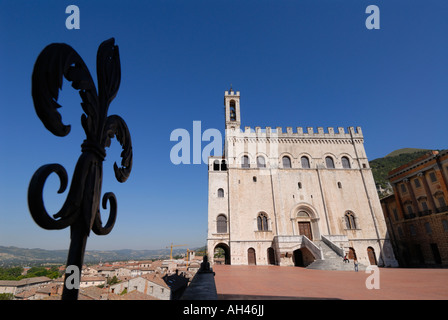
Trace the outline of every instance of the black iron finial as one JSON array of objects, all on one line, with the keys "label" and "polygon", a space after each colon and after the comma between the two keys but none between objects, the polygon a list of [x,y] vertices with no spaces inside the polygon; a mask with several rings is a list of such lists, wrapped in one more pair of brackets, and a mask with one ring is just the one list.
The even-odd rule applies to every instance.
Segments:
[{"label": "black iron finial", "polygon": [[[67,189],[68,178],[66,170],[60,164],[48,164],[41,167],[33,174],[28,191],[28,203],[30,212],[35,222],[42,228],[51,230],[69,227],[71,240],[66,266],[73,265],[78,267],[80,277],[84,257],[86,242],[91,230],[98,235],[106,235],[113,229],[117,212],[117,203],[115,195],[111,192],[105,193],[102,199],[102,205],[105,210],[108,202],[110,207],[109,219],[103,227],[99,208],[102,183],[102,164],[106,155],[105,148],[110,146],[111,139],[116,137],[123,149],[121,156],[121,167],[114,163],[115,177],[120,182],[125,182],[129,176],[132,168],[132,146],[130,133],[124,120],[117,115],[107,115],[108,108],[118,91],[121,78],[121,70],[118,46],[114,45],[114,38],[102,42],[97,53],[97,65],[98,93],[87,66],[74,49],[67,44],[57,43],[48,45],[39,55],[34,66],[32,77],[32,94],[35,110],[45,127],[56,136],[66,136],[70,131],[70,125],[64,125],[57,110],[60,106],[57,102],[59,90],[62,86],[63,76],[72,83],[72,87],[80,92],[82,111],[81,121],[86,137],[81,146],[81,154],[76,165],[69,191],[66,200],[59,212],[50,217],[45,208],[43,201],[43,188],[46,180],[51,173],[56,173],[60,180],[59,194]],[[69,289],[64,280],[63,300],[77,300],[78,289]]]}]

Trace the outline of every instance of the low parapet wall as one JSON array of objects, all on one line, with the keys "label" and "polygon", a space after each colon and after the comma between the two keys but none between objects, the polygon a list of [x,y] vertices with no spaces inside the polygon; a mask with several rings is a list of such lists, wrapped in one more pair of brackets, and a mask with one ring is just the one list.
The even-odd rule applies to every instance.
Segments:
[{"label": "low parapet wall", "polygon": [[215,274],[214,272],[197,272],[192,281],[185,291],[180,300],[217,300],[217,292],[214,278]]}]

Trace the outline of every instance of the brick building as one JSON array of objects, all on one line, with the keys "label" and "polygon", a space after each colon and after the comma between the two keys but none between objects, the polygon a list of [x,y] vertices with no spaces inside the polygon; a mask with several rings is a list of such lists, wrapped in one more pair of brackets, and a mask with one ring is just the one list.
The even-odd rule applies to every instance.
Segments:
[{"label": "brick building", "polygon": [[394,247],[395,255],[401,266],[448,266],[448,150],[439,151],[432,151],[390,172],[388,178],[394,190],[393,194],[381,199],[381,203],[392,242]]}]

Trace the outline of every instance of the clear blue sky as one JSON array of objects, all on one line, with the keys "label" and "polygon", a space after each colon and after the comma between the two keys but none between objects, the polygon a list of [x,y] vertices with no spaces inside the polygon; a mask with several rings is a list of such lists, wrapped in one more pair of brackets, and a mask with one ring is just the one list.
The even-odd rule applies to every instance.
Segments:
[{"label": "clear blue sky", "polygon": [[[81,153],[80,146],[85,137],[80,122],[82,111],[78,94],[66,80],[59,99],[63,123],[72,125],[72,133],[61,139],[46,130],[34,111],[31,95],[31,75],[34,63],[41,50],[50,43],[63,42],[72,46],[84,60],[96,82],[96,53],[99,44],[112,36],[120,48],[122,75],[120,88],[108,114],[119,114],[127,123],[131,132],[134,151],[134,166],[129,180],[122,185],[115,180],[112,165],[119,160],[121,149],[117,141],[113,141],[104,164],[102,192],[113,191],[118,198],[118,218],[114,228],[108,236],[90,235],[86,249],[146,249],[161,248],[173,243],[192,247],[205,245],[207,233],[207,165],[172,165],[169,152],[176,143],[169,140],[173,129],[182,128],[192,132],[193,121],[201,121],[203,131],[209,128],[224,130],[223,95],[232,82],[234,90],[240,90],[242,126],[363,127],[367,156],[372,160],[404,147],[442,149],[447,147],[448,89],[448,1],[308,0],[205,1],[191,0],[118,1],[0,1],[0,105],[1,109],[0,144],[0,245],[63,250],[69,246],[69,229],[48,232],[37,226],[30,216],[26,200],[28,184],[35,171],[44,164],[59,163],[67,170],[70,183],[76,161]],[[43,195],[50,213],[58,211],[67,194],[57,195],[59,180],[50,175]],[[72,3],[80,8],[80,30],[67,30],[65,8]],[[367,30],[365,9],[372,3],[380,8],[380,30]],[[107,219],[107,210],[103,210],[103,220]]]}]

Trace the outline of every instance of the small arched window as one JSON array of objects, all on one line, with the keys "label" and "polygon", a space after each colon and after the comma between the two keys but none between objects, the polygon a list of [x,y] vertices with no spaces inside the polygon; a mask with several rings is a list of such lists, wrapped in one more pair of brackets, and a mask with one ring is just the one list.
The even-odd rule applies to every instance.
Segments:
[{"label": "small arched window", "polygon": [[301,164],[302,168],[310,168],[310,163],[308,157],[304,156],[302,156],[301,159]]},{"label": "small arched window", "polygon": [[218,197],[219,198],[223,198],[224,196],[224,190],[221,188],[219,188],[217,193]]},{"label": "small arched window", "polygon": [[258,156],[257,159],[257,167],[260,168],[266,168],[265,158],[262,156]]},{"label": "small arched window", "polygon": [[230,121],[236,121],[236,109],[235,102],[236,101],[232,100],[230,102]]},{"label": "small arched window", "polygon": [[348,211],[348,212],[345,213],[345,218],[346,228],[349,229],[357,229],[355,216],[354,216],[353,212]]},{"label": "small arched window", "polygon": [[291,168],[291,159],[287,156],[283,156],[282,160],[283,168]]},{"label": "small arched window", "polygon": [[223,160],[221,163],[221,171],[227,171],[227,167],[226,160]]},{"label": "small arched window", "polygon": [[257,218],[257,221],[258,231],[268,231],[268,218],[266,214],[264,213],[260,213]]},{"label": "small arched window", "polygon": [[220,164],[219,160],[215,160],[213,164],[213,171],[219,171],[220,169]]},{"label": "small arched window", "polygon": [[227,219],[225,215],[219,215],[217,218],[217,233],[227,233]]},{"label": "small arched window", "polygon": [[330,169],[334,168],[334,162],[332,158],[328,156],[325,159],[326,163],[326,167]]},{"label": "small arched window", "polygon": [[302,189],[302,183],[300,182],[298,182],[298,189]]},{"label": "small arched window", "polygon": [[344,156],[344,158],[343,156],[341,160],[342,164],[342,167],[347,169],[351,168],[349,159],[348,158]]},{"label": "small arched window", "polygon": [[250,168],[249,157],[245,155],[245,157],[244,155],[241,159],[241,167],[244,168]]}]

